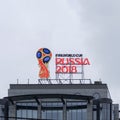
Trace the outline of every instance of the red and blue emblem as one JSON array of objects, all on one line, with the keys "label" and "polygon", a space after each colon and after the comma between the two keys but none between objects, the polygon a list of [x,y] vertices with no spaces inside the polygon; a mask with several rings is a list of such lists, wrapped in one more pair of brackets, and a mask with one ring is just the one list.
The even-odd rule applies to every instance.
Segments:
[{"label": "red and blue emblem", "polygon": [[46,78],[46,79],[50,77],[50,74],[48,68],[48,64],[52,56],[52,54],[50,50],[46,48],[41,48],[37,51],[36,56],[38,60],[38,63],[40,68],[39,75],[40,78]]}]

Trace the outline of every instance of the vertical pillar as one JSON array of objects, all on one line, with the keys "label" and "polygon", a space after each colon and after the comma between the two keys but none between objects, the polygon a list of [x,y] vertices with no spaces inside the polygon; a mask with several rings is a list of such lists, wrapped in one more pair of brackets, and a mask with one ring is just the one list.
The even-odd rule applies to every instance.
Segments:
[{"label": "vertical pillar", "polygon": [[38,107],[37,113],[37,117],[38,119],[42,119],[42,113],[41,108],[41,104],[39,104]]},{"label": "vertical pillar", "polygon": [[66,101],[64,101],[63,106],[63,120],[67,120],[67,105]]},{"label": "vertical pillar", "polygon": [[87,105],[87,120],[93,120],[93,110],[92,101],[89,101]]},{"label": "vertical pillar", "polygon": [[119,120],[119,105],[118,104],[114,104],[114,120]]},{"label": "vertical pillar", "polygon": [[[8,101],[4,100],[6,101],[4,107],[4,120],[8,120],[8,115],[9,117],[8,113],[9,115],[8,111],[9,113],[8,106]],[[2,113],[1,114],[2,116]]]},{"label": "vertical pillar", "polygon": [[112,101],[110,104],[110,120],[112,120]]},{"label": "vertical pillar", "polygon": [[11,117],[11,119],[9,120],[16,120],[17,115],[16,114],[16,105],[14,104],[15,105],[10,105],[9,108],[9,117]]},{"label": "vertical pillar", "polygon": [[100,103],[98,101],[97,106],[97,115],[96,113],[97,117],[96,115],[97,120],[100,120]]}]

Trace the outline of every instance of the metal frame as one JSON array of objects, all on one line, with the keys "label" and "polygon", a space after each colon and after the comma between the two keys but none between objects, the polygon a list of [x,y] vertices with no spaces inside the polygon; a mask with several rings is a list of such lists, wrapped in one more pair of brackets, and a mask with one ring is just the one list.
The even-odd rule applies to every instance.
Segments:
[{"label": "metal frame", "polygon": [[33,94],[29,95],[23,95],[15,96],[5,97],[3,98],[9,101],[9,102],[14,103],[14,101],[25,100],[30,100],[35,99],[38,103],[38,99],[45,99],[52,98],[67,99],[72,99],[81,100],[85,100],[89,101],[93,99],[93,97],[91,96],[78,95],[68,94]]}]

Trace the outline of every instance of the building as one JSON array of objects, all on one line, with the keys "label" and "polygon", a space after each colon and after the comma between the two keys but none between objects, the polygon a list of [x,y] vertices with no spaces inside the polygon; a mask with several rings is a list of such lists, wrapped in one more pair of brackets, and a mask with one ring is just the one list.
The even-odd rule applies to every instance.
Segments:
[{"label": "building", "polygon": [[17,120],[28,119],[51,120],[119,120],[119,108],[118,104],[112,104],[112,100],[109,93],[109,88],[108,90],[107,84],[103,84],[101,81],[97,81],[92,84],[91,82],[86,84],[10,84],[10,87],[8,91],[8,96],[0,100],[0,112],[1,120],[12,120],[19,119]]},{"label": "building", "polygon": [[[56,65],[55,69],[56,79],[49,79],[50,74],[49,73],[48,64],[52,56],[52,54],[50,50],[46,48],[41,48],[37,51],[36,55],[40,69],[39,74],[40,79],[38,84],[10,84],[10,87],[8,91],[8,96],[0,100],[0,119],[3,120],[119,120],[119,108],[118,104],[113,105],[112,101],[107,84],[104,84],[100,81],[95,81],[93,84],[90,79],[84,79],[84,73],[83,66],[90,65],[89,59],[87,58],[83,58],[83,54],[56,54],[55,57],[55,65]],[[68,79],[62,79],[66,74],[67,78]],[[74,78],[80,78],[78,79],[72,79]]]}]

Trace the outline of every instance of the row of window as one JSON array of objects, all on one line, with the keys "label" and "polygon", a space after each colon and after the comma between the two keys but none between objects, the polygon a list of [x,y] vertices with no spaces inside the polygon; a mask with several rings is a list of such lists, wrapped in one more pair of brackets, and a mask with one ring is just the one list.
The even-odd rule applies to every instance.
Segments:
[{"label": "row of window", "polygon": [[[45,107],[50,109],[45,109],[44,108],[41,112],[42,119],[48,119],[59,120],[63,120],[63,109],[63,103],[59,102],[44,102],[43,104],[42,102],[42,107],[45,108]],[[87,120],[87,110],[86,108],[82,109],[75,108],[73,109],[68,109],[66,110],[67,120]],[[110,120],[110,104],[105,103],[101,103],[99,107],[100,120]],[[30,118],[37,118],[37,109],[36,110],[24,109],[18,109],[17,112],[17,117]],[[83,105],[87,105],[87,103],[85,102],[67,102],[67,107],[73,106],[72,107]],[[93,120],[97,120],[98,111],[97,110],[97,106],[95,105],[94,104],[94,109],[96,109],[96,110],[93,110]],[[28,106],[35,106],[37,107],[37,104],[33,103],[18,103],[18,105],[25,106],[25,105]],[[57,107],[59,108],[57,109],[55,109]],[[62,108],[62,109],[58,109],[61,108]]]}]

